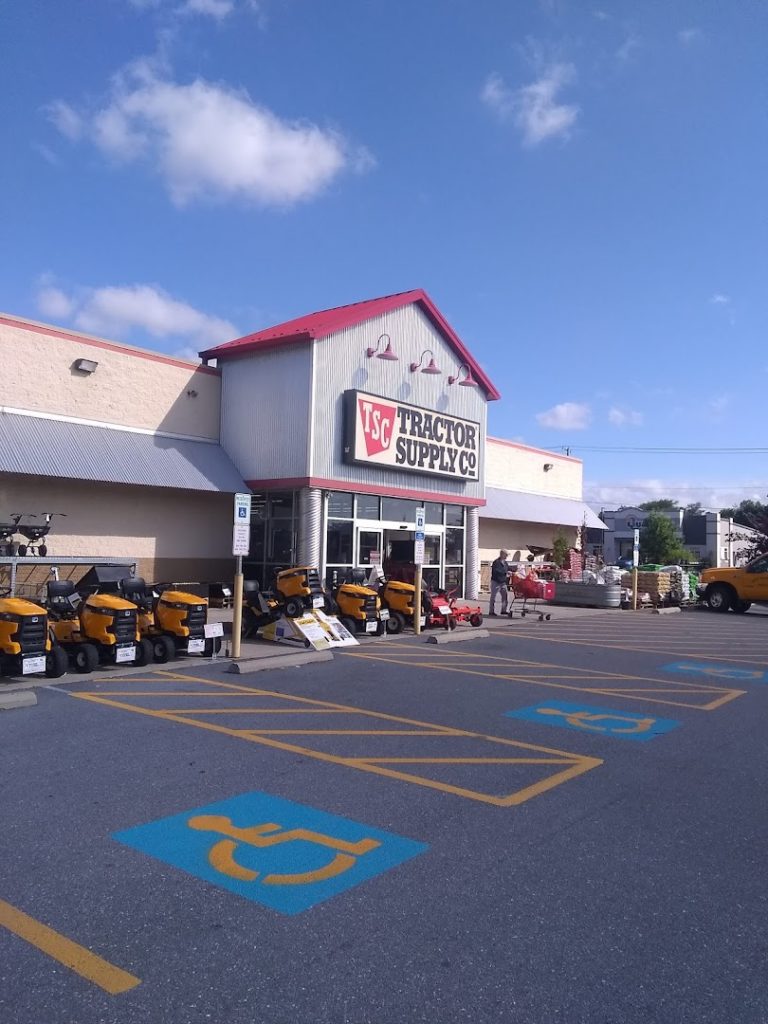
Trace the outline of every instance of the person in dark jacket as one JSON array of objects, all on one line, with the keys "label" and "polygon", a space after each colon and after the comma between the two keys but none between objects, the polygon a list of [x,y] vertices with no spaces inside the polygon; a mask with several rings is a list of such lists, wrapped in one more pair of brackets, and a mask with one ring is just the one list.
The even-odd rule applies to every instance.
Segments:
[{"label": "person in dark jacket", "polygon": [[509,569],[507,561],[509,552],[503,549],[499,552],[499,558],[493,561],[491,568],[490,599],[489,616],[495,617],[496,594],[499,594],[501,599],[501,614],[506,616],[507,610],[508,577]]}]

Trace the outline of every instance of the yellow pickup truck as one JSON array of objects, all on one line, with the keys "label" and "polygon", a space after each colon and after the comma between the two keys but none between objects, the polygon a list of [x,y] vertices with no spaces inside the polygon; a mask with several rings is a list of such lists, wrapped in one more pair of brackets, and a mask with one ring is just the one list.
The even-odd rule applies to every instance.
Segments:
[{"label": "yellow pickup truck", "polygon": [[753,603],[768,603],[768,554],[763,554],[741,568],[721,568],[705,570],[702,574],[698,592],[711,610],[719,612],[733,611],[739,613],[745,613]]}]

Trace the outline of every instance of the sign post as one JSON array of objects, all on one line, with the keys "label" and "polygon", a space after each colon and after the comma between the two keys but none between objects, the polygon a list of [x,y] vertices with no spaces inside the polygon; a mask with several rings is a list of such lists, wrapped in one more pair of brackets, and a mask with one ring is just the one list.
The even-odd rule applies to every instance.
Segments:
[{"label": "sign post", "polygon": [[250,541],[251,494],[236,493],[234,497],[234,517],[232,550],[236,560],[233,594],[232,649],[232,658],[239,658],[241,647],[243,585],[243,571],[242,558],[249,553]]},{"label": "sign post", "polygon": [[633,569],[632,573],[633,587],[633,611],[637,611],[638,597],[638,577],[639,555],[639,547],[640,529],[634,528],[633,551]]},{"label": "sign post", "polygon": [[421,599],[422,577],[422,567],[424,559],[425,539],[425,507],[417,507],[416,511],[415,528],[414,558],[415,568],[414,631],[418,636],[421,632],[421,618],[422,604]]}]

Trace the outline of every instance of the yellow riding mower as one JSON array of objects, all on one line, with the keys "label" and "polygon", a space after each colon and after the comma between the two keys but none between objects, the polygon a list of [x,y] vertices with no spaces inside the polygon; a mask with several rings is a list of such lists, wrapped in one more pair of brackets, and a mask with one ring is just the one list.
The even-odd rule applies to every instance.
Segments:
[{"label": "yellow riding mower", "polygon": [[138,609],[138,624],[142,638],[151,645],[152,656],[156,662],[163,663],[182,653],[197,654],[203,657],[210,657],[221,650],[221,637],[206,637],[208,603],[207,599],[191,593],[170,588],[162,589],[158,595],[141,577],[121,579],[119,587],[124,598],[134,603]]},{"label": "yellow riding mower", "polygon": [[388,610],[382,607],[380,598],[375,589],[364,585],[365,570],[353,571],[347,579],[339,584],[332,599],[327,601],[326,610],[337,615],[344,626],[351,634],[362,633],[380,636],[384,633],[390,618]]},{"label": "yellow riding mower", "polygon": [[283,609],[281,603],[272,591],[262,591],[258,580],[244,580],[243,591],[242,635],[245,640],[256,634],[258,629],[278,620],[283,615]]},{"label": "yellow riding mower", "polygon": [[[414,584],[397,580],[390,580],[382,574],[374,579],[369,578],[369,585],[377,591],[383,607],[389,614],[386,623],[386,632],[392,635],[401,633],[405,627],[413,627],[415,607],[415,595],[416,589]],[[422,584],[421,605],[421,613],[429,622],[429,617],[432,610],[433,602],[425,584]]]},{"label": "yellow riding mower", "polygon": [[135,604],[115,594],[89,594],[83,599],[71,580],[50,580],[47,585],[46,607],[50,617],[52,630],[58,642],[65,652],[71,665],[79,672],[92,672],[99,664],[118,665],[144,665],[152,661],[152,643],[141,638],[138,628],[138,610]]},{"label": "yellow riding mower", "polygon": [[50,678],[59,678],[66,672],[68,663],[67,655],[51,636],[45,609],[34,603],[20,598],[2,597],[0,601],[0,674],[24,676],[43,673]]},{"label": "yellow riding mower", "polygon": [[274,596],[280,602],[284,614],[290,618],[296,618],[315,607],[324,608],[326,604],[326,593],[321,583],[318,568],[304,567],[295,567],[289,569],[278,571],[274,581]]}]

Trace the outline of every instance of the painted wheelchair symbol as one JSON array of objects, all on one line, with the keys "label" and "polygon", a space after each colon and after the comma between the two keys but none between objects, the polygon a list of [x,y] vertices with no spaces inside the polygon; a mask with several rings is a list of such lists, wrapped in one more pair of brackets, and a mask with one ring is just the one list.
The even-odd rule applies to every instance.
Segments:
[{"label": "painted wheelchair symbol", "polygon": [[269,873],[259,880],[266,885],[304,885],[326,880],[342,874],[354,866],[357,858],[379,847],[381,843],[377,840],[363,839],[353,843],[320,833],[301,828],[282,831],[280,824],[268,823],[242,828],[235,826],[229,817],[214,815],[202,815],[189,818],[188,825],[193,829],[205,832],[212,832],[224,837],[216,842],[209,851],[208,860],[214,869],[224,875],[241,881],[254,882],[259,876],[259,872],[243,866],[236,861],[235,854],[239,843],[258,848],[267,848],[295,841],[304,841],[336,851],[332,859],[321,868],[307,872],[288,874]]},{"label": "painted wheelchair symbol", "polygon": [[[577,711],[566,711],[556,708],[540,707],[537,713],[541,715],[562,716],[568,724],[582,729],[604,733],[625,734],[645,733],[656,723],[656,718],[641,718],[604,713],[593,713],[585,710]],[[615,725],[607,724],[612,722],[618,723]]]}]

